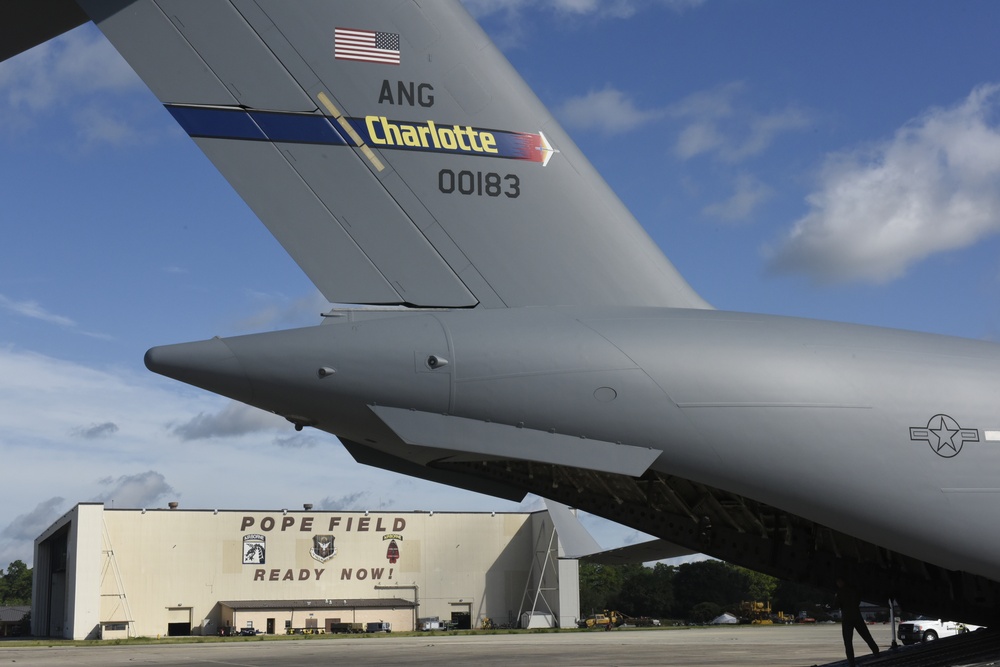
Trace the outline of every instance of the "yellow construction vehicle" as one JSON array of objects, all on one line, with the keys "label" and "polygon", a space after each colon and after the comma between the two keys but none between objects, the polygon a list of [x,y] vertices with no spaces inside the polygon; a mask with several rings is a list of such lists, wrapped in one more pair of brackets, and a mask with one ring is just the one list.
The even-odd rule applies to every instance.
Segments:
[{"label": "yellow construction vehicle", "polygon": [[760,625],[766,625],[773,624],[771,617],[771,609],[770,602],[745,601],[741,601],[740,606],[740,618],[742,622]]},{"label": "yellow construction vehicle", "polygon": [[628,616],[620,612],[612,610],[604,610],[603,613],[591,615],[582,620],[578,621],[578,627],[583,628],[601,628],[608,629],[622,625],[627,620]]}]

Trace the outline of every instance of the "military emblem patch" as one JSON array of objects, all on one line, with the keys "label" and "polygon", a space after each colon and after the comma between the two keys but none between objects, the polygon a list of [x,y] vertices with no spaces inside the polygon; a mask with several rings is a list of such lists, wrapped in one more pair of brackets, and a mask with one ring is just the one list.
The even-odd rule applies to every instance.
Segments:
[{"label": "military emblem patch", "polygon": [[332,558],[336,555],[337,551],[334,545],[335,540],[335,536],[331,535],[315,535],[313,538],[313,547],[309,553],[312,558],[320,562],[325,562]]},{"label": "military emblem patch", "polygon": [[243,565],[257,565],[265,563],[265,547],[266,543],[264,535],[256,534],[248,534],[243,537]]}]

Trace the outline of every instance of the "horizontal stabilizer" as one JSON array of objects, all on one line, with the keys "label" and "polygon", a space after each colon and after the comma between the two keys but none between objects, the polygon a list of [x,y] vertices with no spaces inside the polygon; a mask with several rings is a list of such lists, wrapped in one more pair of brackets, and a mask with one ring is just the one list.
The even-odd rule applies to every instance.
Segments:
[{"label": "horizontal stabilizer", "polygon": [[590,563],[606,565],[620,565],[642,563],[695,554],[696,552],[681,546],[659,539],[604,551],[582,524],[574,512],[567,506],[548,499],[543,499],[556,528],[562,550],[560,557],[579,559]]},{"label": "horizontal stabilizer", "polygon": [[372,406],[371,410],[401,439],[409,445],[437,448],[481,456],[485,459],[511,459],[538,462],[607,472],[637,477],[642,475],[662,452],[658,450],[613,443],[458,417],[383,406]]},{"label": "horizontal stabilizer", "polygon": [[592,553],[579,557],[583,561],[596,564],[609,565],[618,565],[642,563],[696,554],[697,552],[661,539],[657,539],[645,542],[614,549]]},{"label": "horizontal stabilizer", "polygon": [[523,490],[494,480],[473,476],[459,472],[434,469],[341,437],[341,443],[358,463],[405,475],[500,498],[514,502],[521,502],[526,494]]},{"label": "horizontal stabilizer", "polygon": [[570,558],[578,558],[585,555],[601,551],[601,547],[568,506],[548,499],[544,499],[546,507],[555,526],[562,549],[561,557]]}]

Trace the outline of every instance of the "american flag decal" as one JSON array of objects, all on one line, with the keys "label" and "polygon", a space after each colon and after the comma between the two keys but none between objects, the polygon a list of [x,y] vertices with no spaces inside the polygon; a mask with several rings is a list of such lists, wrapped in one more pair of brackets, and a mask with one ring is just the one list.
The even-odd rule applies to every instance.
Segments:
[{"label": "american flag decal", "polygon": [[400,35],[396,33],[336,27],[335,32],[335,59],[400,65]]}]

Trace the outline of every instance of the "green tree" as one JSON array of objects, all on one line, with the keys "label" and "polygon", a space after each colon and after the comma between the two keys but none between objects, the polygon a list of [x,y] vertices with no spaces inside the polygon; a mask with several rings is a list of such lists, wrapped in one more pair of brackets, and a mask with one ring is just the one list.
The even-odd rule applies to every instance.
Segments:
[{"label": "green tree", "polygon": [[580,613],[584,617],[613,607],[622,586],[622,576],[617,566],[581,562],[579,566],[580,598]]},{"label": "green tree", "polygon": [[794,615],[801,611],[805,611],[810,615],[815,617],[818,609],[828,614],[829,609],[836,607],[835,592],[818,588],[805,584],[781,581],[776,588],[772,605],[772,609],[779,610]]},{"label": "green tree", "polygon": [[679,566],[673,581],[673,589],[676,600],[675,611],[678,615],[690,615],[695,606],[703,602],[711,602],[724,611],[737,612],[740,601],[752,601],[765,602],[773,599],[779,583],[774,577],[716,560],[708,560]]},{"label": "green tree", "polygon": [[9,564],[6,573],[0,570],[0,605],[26,605],[31,603],[32,583],[32,569],[27,567],[23,561],[15,560]]},{"label": "green tree", "polygon": [[721,614],[722,610],[720,606],[711,602],[702,602],[695,605],[689,613],[689,617],[692,622],[699,623],[707,623],[713,620]]},{"label": "green tree", "polygon": [[676,567],[658,564],[651,568],[638,564],[616,565],[580,564],[581,615],[585,616],[608,609],[614,609],[633,616],[668,617],[672,616],[694,618],[693,608],[702,603],[711,603],[714,607],[698,607],[701,614],[717,609],[712,618],[722,611],[738,612],[740,601],[768,601],[774,598],[779,582],[774,577],[716,560],[707,560]]},{"label": "green tree", "polygon": [[745,579],[736,567],[724,562],[715,560],[708,560],[681,565],[673,579],[677,613],[681,616],[689,615],[694,606],[702,602],[710,602],[722,608],[735,606],[745,595]]},{"label": "green tree", "polygon": [[616,607],[621,611],[634,616],[645,616],[659,618],[670,616],[674,605],[673,578],[676,568],[659,563],[652,568],[642,566],[625,572]]},{"label": "green tree", "polygon": [[751,570],[737,566],[736,569],[742,576],[744,580],[745,594],[741,596],[741,600],[764,602],[772,600],[779,583],[779,580],[774,577]]}]

